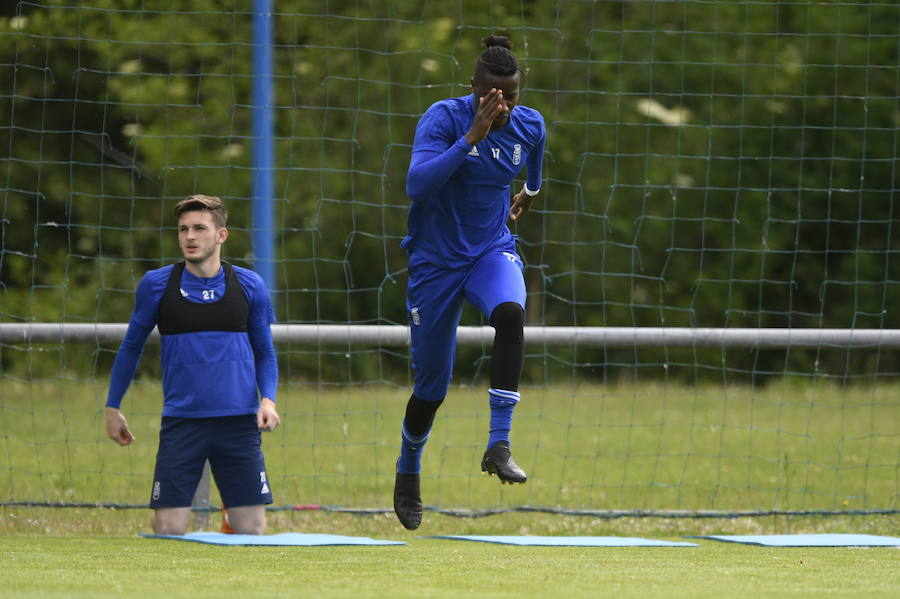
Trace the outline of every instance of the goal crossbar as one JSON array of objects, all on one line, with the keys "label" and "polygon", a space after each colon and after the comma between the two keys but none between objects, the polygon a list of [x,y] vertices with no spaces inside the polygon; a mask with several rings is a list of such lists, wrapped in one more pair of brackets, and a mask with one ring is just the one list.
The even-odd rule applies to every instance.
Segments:
[{"label": "goal crossbar", "polygon": [[[771,348],[824,346],[838,348],[900,348],[900,329],[747,328],[653,327],[559,327],[525,326],[524,335],[526,345],[539,346],[611,347],[738,347]],[[314,345],[362,344],[380,346],[409,346],[409,327],[400,325],[313,324],[273,324],[272,329],[274,341]],[[117,343],[123,338],[127,329],[127,323],[0,323],[0,343],[46,343],[91,342]],[[464,345],[491,344],[495,330],[488,326],[459,326],[458,343]],[[155,329],[149,340],[158,342],[159,334]]]}]

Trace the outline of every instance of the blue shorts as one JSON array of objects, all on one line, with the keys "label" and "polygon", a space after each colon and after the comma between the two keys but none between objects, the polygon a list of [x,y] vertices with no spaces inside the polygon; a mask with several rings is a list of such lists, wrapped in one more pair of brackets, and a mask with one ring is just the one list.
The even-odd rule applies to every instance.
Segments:
[{"label": "blue shorts", "polygon": [[261,445],[261,434],[257,427],[255,414],[225,417],[195,418],[162,417],[159,444],[150,504],[151,508],[191,507],[193,497],[201,477],[205,461],[209,459],[211,471],[224,505],[230,507],[270,504],[272,500]]},{"label": "blue shorts", "polygon": [[428,263],[411,261],[406,305],[410,324],[413,365],[415,378],[414,395],[424,401],[437,401],[444,398],[451,379],[456,350],[456,331],[461,316],[463,298],[489,318],[496,307],[502,303],[513,302],[525,307],[526,296],[522,261],[513,248],[492,250],[475,261],[468,269],[452,270],[441,268]]}]

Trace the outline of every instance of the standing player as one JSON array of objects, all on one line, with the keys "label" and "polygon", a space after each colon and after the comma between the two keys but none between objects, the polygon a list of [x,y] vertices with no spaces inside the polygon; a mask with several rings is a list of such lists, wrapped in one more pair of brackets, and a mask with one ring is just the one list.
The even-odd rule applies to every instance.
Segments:
[{"label": "standing player", "polygon": [[265,283],[256,273],[221,261],[221,247],[228,237],[227,212],[219,198],[193,194],[175,205],[179,242],[185,261],[147,272],[138,285],[132,317],[112,369],[106,415],[107,434],[122,447],[135,440],[119,407],[136,369],[147,338],[155,325],[161,333],[164,403],[150,507],[154,510],[151,527],[156,534],[184,534],[188,527],[192,499],[207,459],[228,513],[228,520],[236,533],[262,534],[265,526],[265,505],[272,502],[261,446],[261,431],[273,430],[281,422],[274,405],[278,374],[277,361],[270,328],[274,315]]},{"label": "standing player", "polygon": [[[394,510],[402,525],[411,530],[420,526],[423,508],[420,493],[421,453],[429,435],[436,412],[445,397],[451,377],[456,347],[456,332],[464,298],[484,314],[495,329],[488,397],[491,413],[489,438],[480,469],[506,483],[525,483],[527,476],[510,455],[510,433],[513,410],[520,398],[518,390],[524,357],[523,332],[526,295],[521,261],[506,222],[526,215],[540,187],[545,131],[542,115],[529,107],[519,106],[520,73],[510,40],[500,35],[482,39],[487,48],[478,58],[471,83],[472,95],[441,100],[428,109],[417,125],[406,189],[412,201],[408,218],[408,234],[400,245],[409,252],[407,307],[409,314],[415,384],[402,425],[401,452],[396,467]],[[525,167],[526,185],[510,200],[510,184]]]}]

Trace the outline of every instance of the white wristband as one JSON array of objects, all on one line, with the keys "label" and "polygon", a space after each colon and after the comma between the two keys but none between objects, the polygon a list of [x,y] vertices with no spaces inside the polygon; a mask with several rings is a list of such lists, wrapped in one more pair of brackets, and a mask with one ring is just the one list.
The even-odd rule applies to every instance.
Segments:
[{"label": "white wristband", "polygon": [[524,190],[527,195],[532,197],[538,194],[540,190],[540,189],[532,191],[527,187],[526,183],[523,187]]}]

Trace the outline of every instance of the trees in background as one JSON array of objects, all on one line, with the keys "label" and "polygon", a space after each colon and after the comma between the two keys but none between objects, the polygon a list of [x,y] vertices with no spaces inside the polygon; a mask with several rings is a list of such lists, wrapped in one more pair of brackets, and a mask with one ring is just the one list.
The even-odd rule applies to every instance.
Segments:
[{"label": "trees in background", "polygon": [[[510,35],[525,72],[522,102],[542,111],[548,126],[545,186],[533,213],[518,226],[529,287],[529,321],[534,324],[602,326],[899,327],[896,225],[899,10],[886,4],[583,2],[536,0],[498,6],[467,0],[447,4],[403,2],[313,2],[279,0],[275,17],[276,183],[278,310],[281,322],[404,323],[405,256],[399,248],[406,221],[405,174],[417,116],[437,99],[466,93],[481,37],[496,30]],[[191,3],[190,11],[150,10],[142,1],[94,0],[77,6],[24,4],[0,20],[0,140],[4,161],[0,168],[2,320],[123,321],[129,315],[133,287],[144,271],[178,257],[171,212],[174,202],[193,191],[223,196],[234,214],[227,258],[250,266],[251,22],[250,13],[220,12],[212,0]],[[760,371],[784,371],[790,358],[814,366],[818,354],[755,356]],[[579,353],[584,364],[640,361],[635,352]],[[717,350],[699,362],[721,369],[722,353]]]}]

